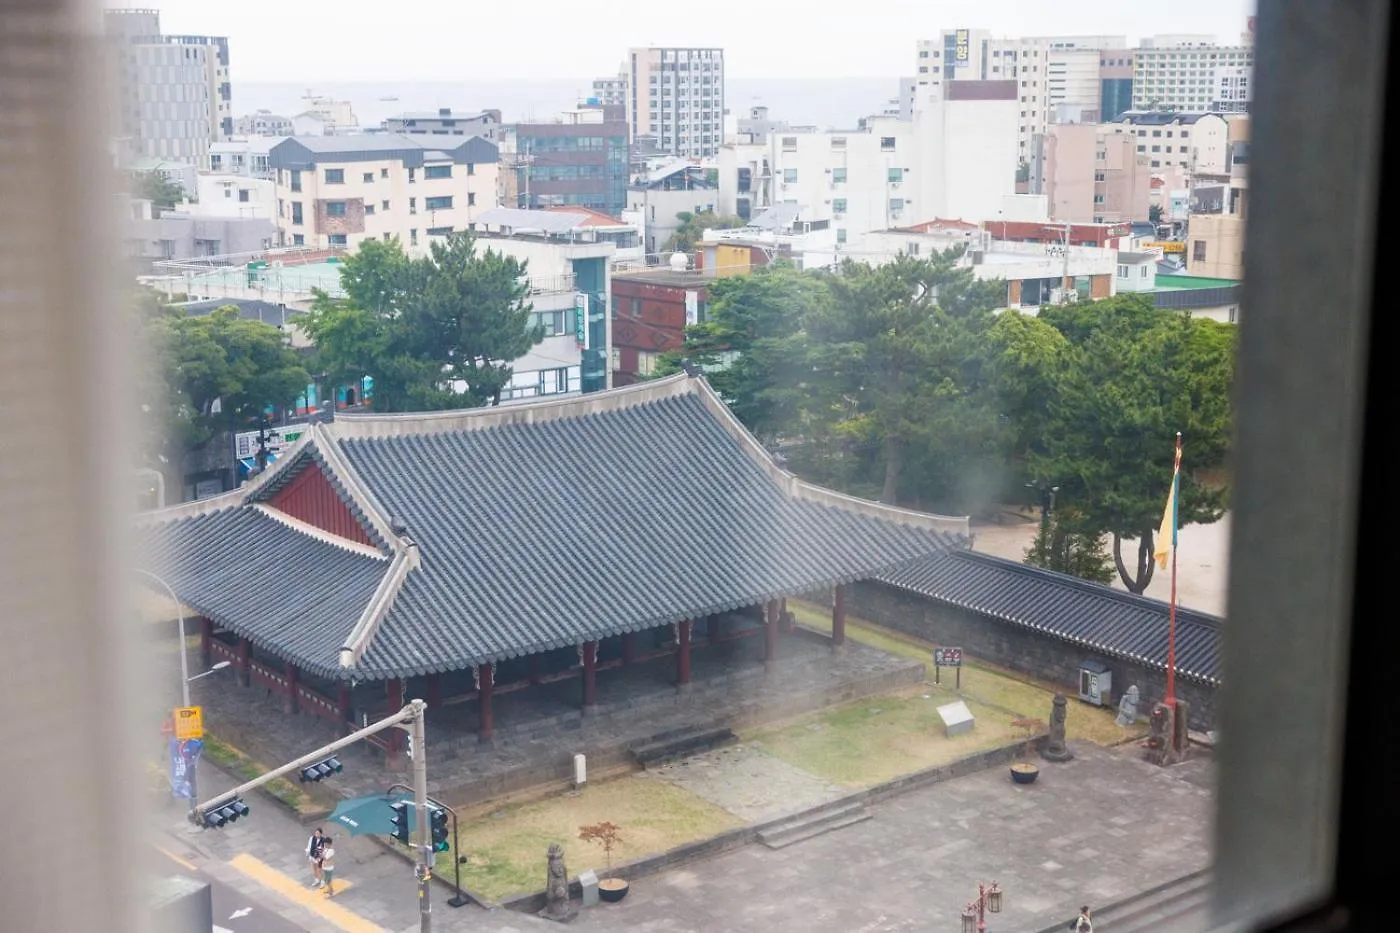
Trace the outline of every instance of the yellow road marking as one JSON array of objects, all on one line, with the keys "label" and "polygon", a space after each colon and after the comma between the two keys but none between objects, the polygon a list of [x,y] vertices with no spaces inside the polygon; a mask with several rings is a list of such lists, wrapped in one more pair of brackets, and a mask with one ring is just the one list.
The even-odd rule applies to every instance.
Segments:
[{"label": "yellow road marking", "polygon": [[[262,886],[311,911],[347,933],[387,933],[383,929],[342,906],[326,896],[321,889],[313,889],[246,853],[241,853],[229,861],[230,865]],[[335,882],[337,895],[353,886],[337,878]]]},{"label": "yellow road marking", "polygon": [[197,867],[190,862],[176,855],[163,847],[156,845],[156,850],[178,864],[190,871],[198,871]]}]

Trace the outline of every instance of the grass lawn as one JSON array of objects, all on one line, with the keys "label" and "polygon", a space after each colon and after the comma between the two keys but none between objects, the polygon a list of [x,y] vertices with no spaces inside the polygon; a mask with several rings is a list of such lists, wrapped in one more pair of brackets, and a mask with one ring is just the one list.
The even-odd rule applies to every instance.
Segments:
[{"label": "grass lawn", "polygon": [[[1054,690],[1018,675],[1013,675],[964,656],[960,694],[971,706],[975,703],[1014,713],[1009,718],[1028,717],[1048,721]],[[1119,727],[1115,721],[1116,709],[1097,709],[1081,703],[1070,702],[1066,724],[1067,737],[1109,746],[1146,735],[1146,726],[1140,724],[1130,728]],[[932,643],[847,615],[847,637],[875,648],[925,662],[930,688],[935,675],[931,659]],[[788,607],[802,625],[815,630],[831,632],[830,610],[789,598]],[[942,685],[933,689],[940,694],[951,694],[956,672],[945,668],[941,673]]]},{"label": "grass lawn", "polygon": [[[546,855],[550,843],[562,843],[571,877],[590,867],[602,874],[606,862],[601,847],[578,840],[579,827],[607,820],[619,826],[623,840],[612,856],[615,864],[667,850],[743,824],[737,817],[668,782],[627,777],[587,786],[582,791],[492,811],[463,812],[461,818],[461,850],[469,856],[462,868],[462,886],[492,900],[545,887]],[[442,878],[452,878],[451,854],[439,856],[437,871]]]},{"label": "grass lawn", "polygon": [[[212,735],[206,734],[203,740],[203,756],[228,773],[243,781],[255,779],[271,769],[256,762],[249,756]],[[307,815],[326,812],[328,808],[316,802],[297,785],[283,778],[277,778],[264,785],[262,789],[294,809],[300,814]]]}]

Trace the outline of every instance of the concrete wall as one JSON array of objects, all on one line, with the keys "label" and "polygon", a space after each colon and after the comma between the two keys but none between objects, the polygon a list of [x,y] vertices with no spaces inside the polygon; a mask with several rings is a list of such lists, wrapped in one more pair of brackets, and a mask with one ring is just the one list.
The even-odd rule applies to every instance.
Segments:
[{"label": "concrete wall", "polygon": [[[1130,686],[1137,685],[1141,699],[1138,712],[1143,715],[1165,695],[1165,672],[1070,644],[1062,640],[877,583],[863,581],[848,588],[846,606],[851,614],[935,643],[961,646],[971,655],[1055,685],[1073,699],[1077,694],[1077,679],[1080,662],[1093,659],[1105,665],[1112,673],[1113,705]],[[1203,731],[1215,728],[1215,688],[1178,677],[1177,692],[1190,706],[1190,726]]]}]

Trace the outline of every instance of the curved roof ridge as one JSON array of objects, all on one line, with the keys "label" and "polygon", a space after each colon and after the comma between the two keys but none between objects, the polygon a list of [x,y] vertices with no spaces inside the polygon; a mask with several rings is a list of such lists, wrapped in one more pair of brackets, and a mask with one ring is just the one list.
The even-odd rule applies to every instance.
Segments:
[{"label": "curved roof ridge", "polygon": [[265,502],[252,502],[249,507],[294,530],[327,544],[358,554],[386,561],[387,557],[377,546],[360,543],[325,530],[288,514]]},{"label": "curved roof ridge", "polygon": [[704,381],[682,374],[591,394],[500,406],[427,412],[339,414],[331,424],[330,435],[338,440],[431,434],[468,430],[481,430],[505,425],[538,423],[604,412],[621,410],[650,402],[695,393],[694,383]]},{"label": "curved roof ridge", "polygon": [[396,549],[396,553],[387,571],[381,579],[370,600],[346,637],[339,654],[340,667],[347,670],[355,667],[371,645],[381,623],[392,607],[410,571],[417,568],[420,564],[418,547],[414,542],[408,541]]}]

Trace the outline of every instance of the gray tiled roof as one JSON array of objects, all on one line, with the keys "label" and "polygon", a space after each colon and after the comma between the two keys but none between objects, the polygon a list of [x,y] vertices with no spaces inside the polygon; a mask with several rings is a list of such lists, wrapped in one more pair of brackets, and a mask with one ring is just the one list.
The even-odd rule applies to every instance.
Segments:
[{"label": "gray tiled roof", "polygon": [[[943,551],[878,575],[878,580],[925,597],[1042,632],[1112,656],[1128,658],[1165,671],[1167,650],[1168,604],[1120,591],[1081,579],[966,550]],[[1177,674],[1213,684],[1221,680],[1222,621],[1217,617],[1177,607]]]},{"label": "gray tiled roof", "polygon": [[390,562],[313,537],[251,507],[237,506],[141,529],[136,539],[142,567],[167,580],[184,602],[218,624],[252,640],[262,648],[317,674],[337,677],[338,652]]},{"label": "gray tiled roof", "polygon": [[[332,425],[313,425],[305,439],[251,486],[205,502],[187,503],[143,517],[155,572],[167,572],[181,597],[222,624],[317,673],[372,680],[454,670],[675,622],[872,575],[963,541],[967,519],[930,516],[881,506],[812,487],[781,471],[701,379],[681,376],[575,399],[459,412],[338,417]],[[381,550],[352,545],[294,521],[285,525],[259,511],[299,470],[320,469]],[[289,603],[275,601],[308,580]]]},{"label": "gray tiled roof", "polygon": [[585,417],[440,434],[343,441],[343,449],[356,472],[391,513],[403,520],[422,551],[423,570],[410,576],[361,663],[362,677],[456,669],[740,607],[806,589],[851,581],[954,542],[950,537],[833,507],[791,498],[706,411],[693,395]]}]

